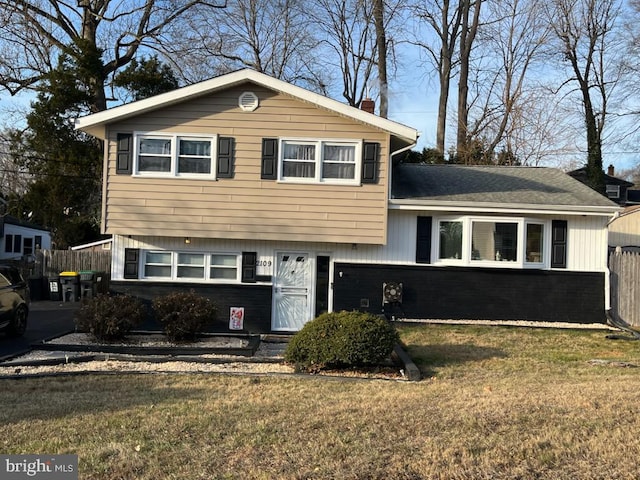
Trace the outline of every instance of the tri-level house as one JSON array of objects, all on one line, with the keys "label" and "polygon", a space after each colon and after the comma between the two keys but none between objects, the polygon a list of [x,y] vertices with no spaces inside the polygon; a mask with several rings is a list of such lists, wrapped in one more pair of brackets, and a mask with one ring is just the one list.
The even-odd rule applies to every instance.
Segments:
[{"label": "tri-level house", "polygon": [[606,224],[618,207],[613,203],[557,170],[545,169],[403,165],[398,160],[403,152],[415,146],[418,136],[417,130],[250,70],[241,70],[184,88],[78,119],[76,127],[105,141],[102,232],[113,236],[111,289],[149,299],[158,294],[179,289],[192,289],[215,300],[220,309],[220,330],[227,330],[230,307],[244,307],[244,329],[253,332],[296,331],[320,312],[356,309],[415,318],[466,318],[602,322],[606,305]]}]

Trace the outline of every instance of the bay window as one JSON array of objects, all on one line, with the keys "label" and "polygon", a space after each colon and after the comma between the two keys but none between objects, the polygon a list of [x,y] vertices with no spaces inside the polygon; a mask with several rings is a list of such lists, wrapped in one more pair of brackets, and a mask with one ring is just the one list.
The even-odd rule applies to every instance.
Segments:
[{"label": "bay window", "polygon": [[359,181],[359,168],[357,160],[360,155],[360,142],[350,141],[292,140],[282,140],[280,177],[280,181],[355,183]]},{"label": "bay window", "polygon": [[549,236],[551,231],[548,225],[550,221],[525,218],[460,216],[435,218],[432,234],[432,250],[436,263],[464,266],[479,266],[517,268],[550,268]]}]

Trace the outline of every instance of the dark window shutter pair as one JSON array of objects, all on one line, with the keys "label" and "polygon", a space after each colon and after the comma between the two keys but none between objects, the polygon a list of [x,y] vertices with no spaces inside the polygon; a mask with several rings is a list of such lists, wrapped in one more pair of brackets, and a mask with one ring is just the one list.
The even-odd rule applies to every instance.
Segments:
[{"label": "dark window shutter pair", "polygon": [[417,219],[416,244],[416,263],[420,263],[427,264],[431,263],[431,246],[432,230],[432,217],[428,216],[418,216]]},{"label": "dark window shutter pair", "polygon": [[[234,139],[230,137],[218,137],[217,160],[217,178],[233,178],[234,172]],[[129,133],[117,133],[117,153],[116,174],[132,174],[133,156],[133,135]]]},{"label": "dark window shutter pair", "polygon": [[[270,180],[276,180],[278,176],[277,172],[278,166],[278,139],[270,138],[264,138],[262,144],[261,179]],[[363,146],[362,171],[361,179],[362,183],[377,183],[378,179],[378,162],[380,143],[365,142]]]},{"label": "dark window shutter pair", "polygon": [[566,260],[567,254],[567,221],[563,220],[552,220],[552,249],[551,268],[566,268],[567,264]]}]

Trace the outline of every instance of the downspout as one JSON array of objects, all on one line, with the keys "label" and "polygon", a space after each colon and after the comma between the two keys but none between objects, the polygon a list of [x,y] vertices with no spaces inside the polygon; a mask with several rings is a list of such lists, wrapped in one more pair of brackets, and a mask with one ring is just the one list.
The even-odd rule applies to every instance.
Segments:
[{"label": "downspout", "polygon": [[[606,251],[605,268],[605,312],[609,312],[611,314],[611,281],[610,282],[611,273],[609,267],[609,248],[608,241],[609,231],[609,227],[613,221],[620,217],[620,211],[616,211],[608,222],[606,226],[605,235],[605,244],[607,247]],[[613,312],[616,316],[617,316],[617,312]],[[616,246],[616,252],[618,247]],[[617,300],[615,303],[617,304]]]}]

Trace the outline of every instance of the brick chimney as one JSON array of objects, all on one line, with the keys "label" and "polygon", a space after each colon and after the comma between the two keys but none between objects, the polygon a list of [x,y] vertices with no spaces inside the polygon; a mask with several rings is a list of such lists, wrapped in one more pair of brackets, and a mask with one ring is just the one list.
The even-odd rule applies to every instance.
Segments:
[{"label": "brick chimney", "polygon": [[362,100],[360,105],[360,109],[369,113],[374,114],[375,107],[375,103],[372,99],[368,98],[366,98]]},{"label": "brick chimney", "polygon": [[615,169],[613,165],[611,163],[608,167],[607,174],[608,175],[613,177],[615,174]]}]

